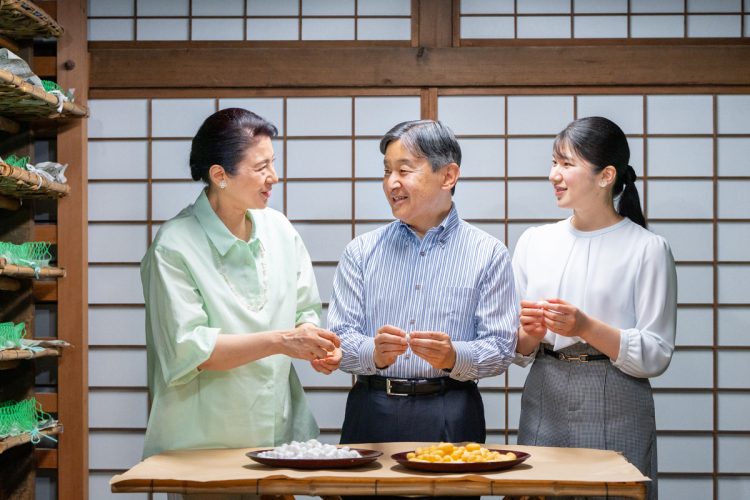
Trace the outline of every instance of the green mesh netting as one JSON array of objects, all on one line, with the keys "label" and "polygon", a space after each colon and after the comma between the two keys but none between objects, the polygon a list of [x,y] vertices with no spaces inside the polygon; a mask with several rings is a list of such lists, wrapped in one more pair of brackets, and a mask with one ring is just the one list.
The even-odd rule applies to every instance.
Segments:
[{"label": "green mesh netting", "polygon": [[48,266],[52,257],[50,250],[51,244],[47,242],[28,242],[18,245],[6,242],[0,242],[0,257],[5,258],[8,263],[23,266],[27,266],[37,268]]},{"label": "green mesh netting", "polygon": [[41,437],[47,437],[55,441],[51,436],[42,436],[39,431],[54,424],[54,419],[48,414],[42,410],[41,405],[35,398],[32,397],[18,402],[9,401],[0,404],[0,438],[14,437],[26,433],[31,433],[31,442],[35,444],[40,441]]},{"label": "green mesh netting", "polygon": [[54,90],[58,90],[62,92],[63,90],[57,83],[49,80],[46,80],[42,79],[41,81],[44,89],[46,92],[50,92]]},{"label": "green mesh netting", "polygon": [[3,159],[4,162],[9,165],[26,170],[26,167],[30,160],[30,156],[19,157],[13,154]]},{"label": "green mesh netting", "polygon": [[25,335],[25,323],[14,324],[13,322],[4,322],[0,324],[0,350],[4,349],[23,348],[22,340]]}]

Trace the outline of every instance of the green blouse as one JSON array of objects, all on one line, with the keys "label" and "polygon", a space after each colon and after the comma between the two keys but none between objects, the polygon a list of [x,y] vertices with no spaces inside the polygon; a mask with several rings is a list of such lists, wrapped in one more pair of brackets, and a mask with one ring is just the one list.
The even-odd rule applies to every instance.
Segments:
[{"label": "green blouse", "polygon": [[197,367],[210,357],[218,335],[251,335],[255,332],[293,328],[302,323],[320,324],[321,304],[310,258],[299,235],[284,215],[272,209],[247,210],[254,227],[248,243],[232,235],[210,206],[204,190],[196,201],[162,226],[140,266],[146,310],[146,329],[149,386],[152,402],[144,446],[144,458],[171,449],[228,448],[277,445],[292,440],[306,440],[318,435],[319,430],[307,405],[301,385],[288,356],[275,355],[226,371],[199,371]]}]

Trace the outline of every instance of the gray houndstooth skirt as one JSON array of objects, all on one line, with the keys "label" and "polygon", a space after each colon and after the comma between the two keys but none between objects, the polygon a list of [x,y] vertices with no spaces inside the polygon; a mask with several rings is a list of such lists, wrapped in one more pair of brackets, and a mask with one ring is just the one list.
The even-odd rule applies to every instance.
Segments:
[{"label": "gray houndstooth skirt", "polygon": [[[544,446],[593,448],[619,451],[645,475],[653,481],[647,484],[649,500],[657,499],[657,462],[654,405],[652,391],[648,379],[635,378],[620,371],[606,359],[582,363],[566,361],[547,355],[540,349],[528,375],[523,393],[518,440],[519,444]],[[601,354],[587,344],[576,344],[560,351],[568,355]]]}]

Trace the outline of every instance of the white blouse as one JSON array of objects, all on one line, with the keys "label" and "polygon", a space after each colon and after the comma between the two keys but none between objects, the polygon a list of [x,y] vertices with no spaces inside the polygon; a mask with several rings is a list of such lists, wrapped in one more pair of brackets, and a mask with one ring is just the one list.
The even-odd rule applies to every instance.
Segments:
[{"label": "white blouse", "polygon": [[[518,241],[513,257],[513,267],[518,295],[523,300],[540,300],[559,298],[579,308],[588,315],[621,330],[620,351],[614,365],[627,374],[642,378],[658,376],[668,367],[673,353],[676,324],[677,282],[674,262],[670,248],[665,239],[645,229],[626,218],[616,224],[599,230],[587,232],[575,230],[569,218],[560,222],[528,229]],[[569,338],[554,333],[548,330],[543,340],[559,350],[581,341],[578,337]],[[535,358],[533,354],[529,356],[517,356],[515,362],[524,367]]]}]

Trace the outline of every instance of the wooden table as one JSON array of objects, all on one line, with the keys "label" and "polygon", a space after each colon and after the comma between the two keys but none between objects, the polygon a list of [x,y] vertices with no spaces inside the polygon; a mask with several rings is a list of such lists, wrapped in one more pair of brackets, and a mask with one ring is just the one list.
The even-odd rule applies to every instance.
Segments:
[{"label": "wooden table", "polygon": [[520,450],[532,454],[527,461],[511,469],[487,473],[455,474],[419,472],[406,469],[390,458],[391,454],[433,443],[383,443],[352,445],[356,447],[381,450],[384,454],[375,463],[353,469],[308,470],[276,469],[252,462],[244,453],[255,449],[197,450],[167,452],[148,458],[123,474],[113,477],[110,483],[112,492],[230,493],[250,493],[262,495],[305,495],[320,496],[353,495],[425,495],[429,496],[496,495],[535,495],[552,496],[583,495],[620,496],[644,500],[647,479],[621,455],[613,451],[567,448],[557,448],[487,444],[488,448]]}]

